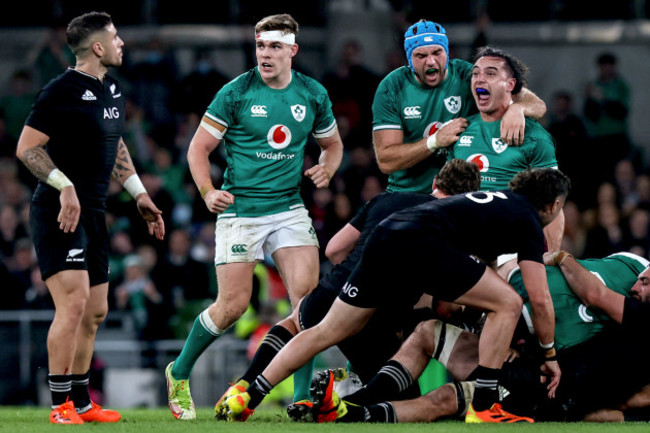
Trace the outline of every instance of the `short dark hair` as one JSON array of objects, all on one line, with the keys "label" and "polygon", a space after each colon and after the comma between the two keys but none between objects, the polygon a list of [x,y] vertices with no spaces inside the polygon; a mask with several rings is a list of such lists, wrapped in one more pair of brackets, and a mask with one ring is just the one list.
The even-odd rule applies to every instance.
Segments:
[{"label": "short dark hair", "polygon": [[265,17],[258,22],[255,27],[255,32],[257,33],[276,30],[280,31],[284,34],[292,33],[297,36],[299,29],[299,25],[295,19],[289,14],[278,14]]},{"label": "short dark hair", "polygon": [[513,88],[512,95],[519,93],[523,87],[527,85],[526,77],[529,71],[529,69],[524,63],[514,56],[499,48],[492,46],[486,46],[478,49],[474,57],[474,63],[482,57],[497,57],[503,59],[506,63],[508,71],[516,81],[515,87]]},{"label": "short dark hair", "polygon": [[66,30],[67,42],[71,50],[76,55],[78,51],[91,35],[95,33],[103,30],[112,23],[112,18],[107,12],[100,12],[92,11],[94,12],[89,12],[72,19],[68,25]]},{"label": "short dark hair", "polygon": [[598,65],[609,64],[615,65],[617,63],[617,59],[615,55],[611,53],[608,52],[600,54],[597,58],[597,63]]},{"label": "short dark hair", "polygon": [[479,190],[481,181],[479,168],[476,164],[460,159],[452,159],[444,165],[436,177],[436,188],[447,194],[451,195],[465,193]]},{"label": "short dark hair", "polygon": [[550,168],[534,168],[527,169],[517,174],[509,183],[509,187],[513,192],[527,196],[536,209],[543,210],[548,204],[553,204],[558,197],[567,196],[570,190],[571,184],[570,179],[558,169]]}]

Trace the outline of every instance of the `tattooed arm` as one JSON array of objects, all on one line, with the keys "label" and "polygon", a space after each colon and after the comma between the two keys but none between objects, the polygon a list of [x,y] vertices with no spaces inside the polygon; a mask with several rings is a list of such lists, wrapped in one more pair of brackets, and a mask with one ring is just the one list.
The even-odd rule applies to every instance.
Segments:
[{"label": "tattooed arm", "polygon": [[49,140],[48,136],[37,130],[25,125],[17,146],[16,155],[37,178],[60,191],[60,199],[61,209],[57,219],[60,224],[60,229],[66,233],[75,231],[79,221],[81,208],[79,202],[74,186],[66,176],[59,170],[56,167],[44,148]]},{"label": "tattooed arm", "polygon": [[123,139],[119,139],[118,150],[114,167],[112,173],[112,177],[120,183],[132,196],[136,201],[137,207],[140,214],[147,223],[148,230],[150,235],[155,235],[158,239],[162,240],[165,232],[164,220],[162,218],[162,212],[155,205],[142,184],[137,174],[128,149]]}]

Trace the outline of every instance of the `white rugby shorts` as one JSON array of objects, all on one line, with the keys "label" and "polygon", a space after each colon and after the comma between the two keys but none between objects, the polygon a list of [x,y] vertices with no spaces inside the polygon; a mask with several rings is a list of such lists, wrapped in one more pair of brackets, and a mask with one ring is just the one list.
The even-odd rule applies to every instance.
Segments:
[{"label": "white rugby shorts", "polygon": [[241,217],[219,218],[216,223],[215,234],[215,265],[263,260],[266,254],[270,255],[278,249],[286,247],[311,246],[319,247],[318,240],[307,210],[303,207],[276,214],[257,217]]}]

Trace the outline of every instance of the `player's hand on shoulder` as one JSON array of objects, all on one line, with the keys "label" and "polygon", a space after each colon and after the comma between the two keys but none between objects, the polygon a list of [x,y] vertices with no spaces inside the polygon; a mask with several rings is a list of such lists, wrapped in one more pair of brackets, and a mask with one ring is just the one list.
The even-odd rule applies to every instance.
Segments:
[{"label": "player's hand on shoulder", "polygon": [[468,125],[468,121],[464,118],[456,118],[445,123],[438,131],[436,137],[436,143],[438,147],[447,147],[452,145],[458,141],[461,135],[466,129]]},{"label": "player's hand on shoulder", "polygon": [[523,108],[518,104],[511,104],[501,120],[500,131],[501,139],[509,145],[518,146],[523,143],[525,131],[525,117]]},{"label": "player's hand on shoulder", "polygon": [[218,214],[224,212],[230,204],[234,204],[235,197],[227,191],[214,189],[206,193],[204,199],[206,206],[210,212]]},{"label": "player's hand on shoulder", "polygon": [[327,171],[320,165],[316,165],[306,170],[304,173],[305,176],[309,177],[317,188],[324,188],[328,186],[331,179],[331,177]]},{"label": "player's hand on shoulder", "polygon": [[61,208],[57,220],[60,224],[59,228],[66,233],[74,232],[78,224],[80,217],[81,207],[74,186],[69,186],[62,189],[60,193],[60,200]]}]

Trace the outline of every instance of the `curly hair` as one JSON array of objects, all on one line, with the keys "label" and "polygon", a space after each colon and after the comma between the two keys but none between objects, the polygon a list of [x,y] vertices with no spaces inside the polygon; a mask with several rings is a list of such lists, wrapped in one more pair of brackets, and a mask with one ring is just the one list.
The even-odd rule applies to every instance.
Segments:
[{"label": "curly hair", "polygon": [[570,179],[558,169],[550,168],[531,168],[523,171],[517,174],[509,183],[509,188],[514,192],[527,196],[536,209],[543,211],[546,205],[553,204],[558,197],[567,196],[570,190],[571,184]]},{"label": "curly hair", "polygon": [[477,165],[471,162],[466,161],[462,159],[452,159],[444,165],[436,177],[436,188],[447,194],[451,195],[464,193],[472,191],[477,191],[480,187],[481,180],[480,177],[480,171]]}]

